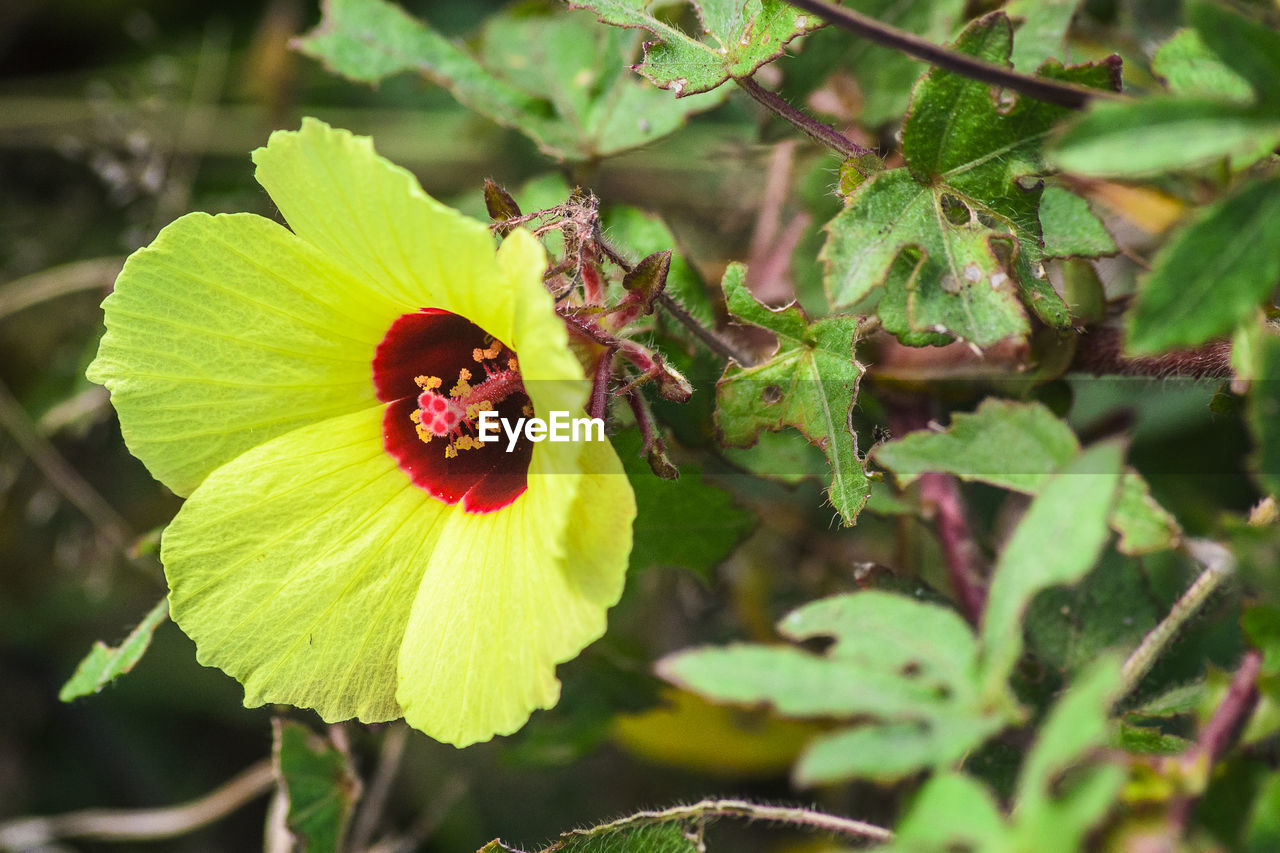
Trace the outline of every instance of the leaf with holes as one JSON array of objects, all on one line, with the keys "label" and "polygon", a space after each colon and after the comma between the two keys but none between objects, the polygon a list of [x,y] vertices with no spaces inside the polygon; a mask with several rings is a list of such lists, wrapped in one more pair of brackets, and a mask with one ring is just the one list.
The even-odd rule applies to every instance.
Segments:
[{"label": "leaf with holes", "polygon": [[837,314],[811,323],[797,303],[775,311],[759,303],[745,287],[746,266],[733,263],[725,273],[723,286],[729,311],[742,321],[773,331],[778,341],[775,352],[760,364],[744,367],[731,362],[717,386],[716,424],[724,445],[731,447],[749,447],[755,443],[762,431],[794,426],[826,454],[832,475],[828,495],[845,524],[852,524],[869,497],[870,486],[849,417],[864,369],[854,356],[861,318]]},{"label": "leaf with holes", "polygon": [[[1063,329],[1070,324],[1069,312],[1044,275],[1040,219],[1042,142],[1054,123],[1067,114],[1066,108],[1004,93],[995,98],[990,86],[935,68],[918,82],[902,132],[905,167],[880,172],[853,192],[846,208],[827,224],[828,239],[822,251],[828,296],[835,306],[869,306],[878,299],[885,327],[909,345],[939,343],[939,336],[955,336],[983,348],[1008,337],[1024,337],[1030,330],[1027,308],[1048,325]],[[993,62],[1007,65],[1011,47],[1011,23],[997,12],[971,24],[956,42],[956,50]],[[1114,68],[1107,63],[1066,68],[1051,60],[1039,70],[1042,76],[1097,88],[1114,87]]]},{"label": "leaf with holes", "polygon": [[514,127],[532,138],[545,153],[558,158],[576,160],[600,158],[641,145],[675,131],[690,114],[711,108],[724,98],[716,95],[678,101],[629,73],[626,67],[640,49],[638,33],[597,26],[588,15],[558,10],[516,10],[490,17],[473,50],[451,41],[387,0],[326,0],[321,25],[298,40],[299,49],[348,79],[371,84],[400,73],[417,72],[446,87],[462,104],[505,126]]},{"label": "leaf with holes", "polygon": [[731,78],[750,76],[756,69],[783,54],[786,44],[798,36],[822,26],[821,19],[798,10],[782,0],[693,0],[702,32],[694,36],[654,14],[655,0],[570,0],[571,7],[593,10],[602,22],[625,28],[640,28],[656,36],[657,40],[646,43],[644,61],[634,68],[661,88],[672,90],[679,98],[710,91]]}]

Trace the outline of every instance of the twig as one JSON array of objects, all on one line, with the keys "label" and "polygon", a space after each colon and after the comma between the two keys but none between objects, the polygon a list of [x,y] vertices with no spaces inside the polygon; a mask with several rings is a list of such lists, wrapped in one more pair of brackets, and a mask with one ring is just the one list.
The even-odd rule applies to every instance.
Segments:
[{"label": "twig", "polygon": [[91,838],[110,841],[151,840],[174,837],[193,831],[221,818],[268,791],[275,782],[275,774],[269,759],[253,765],[214,791],[182,805],[153,809],[127,810],[92,809],[52,816],[19,818],[0,824],[0,848],[15,850],[36,848],[64,838]]},{"label": "twig", "polygon": [[0,425],[12,434],[20,447],[32,460],[53,487],[85,515],[112,548],[120,552],[136,537],[127,521],[81,476],[37,429],[19,403],[4,384],[0,382]]},{"label": "twig", "polygon": [[887,25],[847,7],[839,7],[822,0],[787,0],[791,5],[816,15],[833,24],[862,36],[875,43],[902,53],[913,58],[979,81],[999,85],[1036,99],[1074,109],[1082,109],[1090,100],[1098,98],[1116,99],[1118,95],[1102,90],[1092,89],[1016,72],[1011,69],[942,47],[916,35]]},{"label": "twig", "polygon": [[118,257],[103,257],[59,265],[9,282],[0,287],[0,319],[36,304],[65,295],[96,290],[105,291],[117,277],[123,264],[123,259]]},{"label": "twig", "polygon": [[668,294],[663,292],[656,295],[655,301],[660,305],[712,351],[727,359],[732,359],[742,366],[747,367],[754,365],[757,360],[729,340],[704,326]]},{"label": "twig", "polygon": [[1117,694],[1117,701],[1131,693],[1185,624],[1234,571],[1235,561],[1229,550],[1220,544],[1208,540],[1194,539],[1186,543],[1187,549],[1204,569],[1191,586],[1173,606],[1167,616],[1145,636],[1138,647],[1125,662],[1122,668],[1121,687]]},{"label": "twig", "polygon": [[947,474],[929,472],[920,476],[920,497],[923,505],[933,507],[935,525],[952,587],[964,614],[971,624],[978,625],[984,608],[985,595],[977,568],[977,549],[968,522],[957,478]]},{"label": "twig", "polygon": [[796,127],[815,141],[836,151],[846,158],[863,156],[872,153],[870,149],[864,148],[846,137],[834,128],[811,117],[793,106],[776,94],[760,86],[750,77],[733,78],[739,86],[760,104]]},{"label": "twig", "polygon": [[400,767],[408,737],[409,727],[398,722],[390,725],[384,735],[377,765],[365,796],[362,801],[351,831],[349,849],[356,851],[362,850],[369,845],[382,818],[395,778]]},{"label": "twig", "polygon": [[887,829],[865,822],[798,807],[771,806],[738,799],[707,799],[694,804],[650,811],[641,811],[627,817],[591,828],[567,833],[561,838],[591,836],[636,824],[648,824],[672,821],[703,819],[717,817],[737,817],[828,832],[852,838],[886,841],[892,839],[892,833]]},{"label": "twig", "polygon": [[1177,350],[1154,356],[1128,357],[1124,355],[1122,329],[1105,325],[1091,328],[1080,340],[1068,370],[1085,372],[1101,376],[1138,376],[1158,378],[1186,377],[1191,378],[1230,378],[1233,374],[1231,363],[1231,345],[1229,341],[1214,341],[1194,349]]}]

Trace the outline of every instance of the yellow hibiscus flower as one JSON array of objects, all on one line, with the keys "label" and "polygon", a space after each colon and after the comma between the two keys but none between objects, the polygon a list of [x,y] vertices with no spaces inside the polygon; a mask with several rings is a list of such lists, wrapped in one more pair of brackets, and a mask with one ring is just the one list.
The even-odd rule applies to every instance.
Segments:
[{"label": "yellow hibiscus flower", "polygon": [[475,423],[487,409],[505,417],[582,411],[589,389],[542,279],[547,258],[534,236],[517,229],[497,247],[487,227],[427,197],[412,175],[375,154],[371,141],[307,118],[298,132],[277,132],[253,155],[257,175],[290,227],[251,214],[183,216],[128,260],[105,307],[107,331],[87,375],[110,389],[127,444],[161,482],[188,499],[163,536],[162,551],[173,618],[196,643],[201,663],[221,668],[244,684],[246,706],[285,703],[315,709],[325,721],[404,719],[437,739],[461,746],[517,730],[534,710],[554,706],[560,692],[554,669],[604,633],[607,609],[621,596],[635,510],[633,492],[608,441],[518,442],[478,442]]}]

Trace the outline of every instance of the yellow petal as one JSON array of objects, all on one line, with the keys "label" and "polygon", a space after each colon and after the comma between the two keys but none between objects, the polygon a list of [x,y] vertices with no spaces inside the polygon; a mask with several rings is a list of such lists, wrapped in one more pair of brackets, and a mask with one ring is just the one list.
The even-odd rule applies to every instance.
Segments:
[{"label": "yellow petal", "polygon": [[383,449],[381,429],[383,407],[377,406],[285,434],[248,452],[214,472],[191,496],[164,535],[162,547],[173,618],[196,643],[200,663],[221,668],[244,684],[246,706],[275,702],[313,708],[327,721],[356,717],[368,722],[393,719],[402,715],[396,696],[398,655],[411,607],[447,516],[461,513],[414,486]]}]

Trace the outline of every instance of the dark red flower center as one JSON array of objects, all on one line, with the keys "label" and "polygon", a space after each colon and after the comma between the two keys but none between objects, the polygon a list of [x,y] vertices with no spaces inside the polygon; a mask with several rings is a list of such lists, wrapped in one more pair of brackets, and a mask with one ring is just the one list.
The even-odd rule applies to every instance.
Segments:
[{"label": "dark red flower center", "polygon": [[398,317],[378,346],[371,366],[377,399],[387,403],[383,424],[384,446],[413,483],[449,505],[461,501],[465,512],[489,513],[510,505],[525,491],[533,444],[522,434],[511,447],[508,436],[498,431],[498,441],[480,442],[478,423],[486,410],[497,413],[487,420],[514,423],[534,413],[521,379],[516,355],[509,347],[463,317],[440,309],[426,309]]}]

